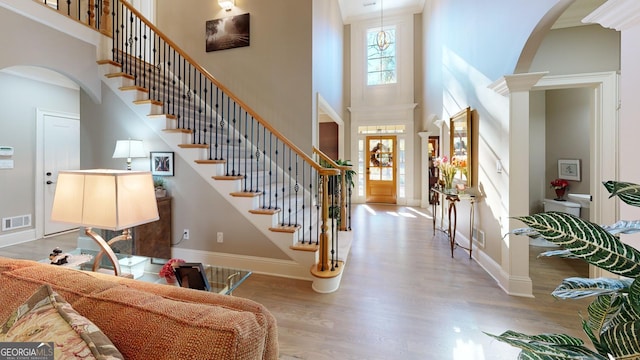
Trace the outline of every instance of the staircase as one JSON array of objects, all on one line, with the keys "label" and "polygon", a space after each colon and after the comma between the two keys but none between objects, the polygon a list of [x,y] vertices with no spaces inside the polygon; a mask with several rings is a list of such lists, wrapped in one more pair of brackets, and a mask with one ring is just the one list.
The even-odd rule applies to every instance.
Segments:
[{"label": "staircase", "polygon": [[[159,135],[176,154],[183,159],[250,222],[291,259],[287,264],[286,276],[311,279],[313,290],[323,293],[335,291],[338,287],[350,245],[350,233],[338,230],[346,228],[347,220],[343,180],[345,168],[333,163],[318,150],[308,156],[239,99],[167,38],[128,3],[122,1],[89,0],[87,23],[109,37],[104,39],[113,57],[98,60],[103,81],[148,125]],[[330,209],[340,209],[340,221],[329,218]],[[319,164],[320,156],[332,166],[328,169]],[[55,9],[60,9],[48,0],[47,5]],[[91,17],[93,9],[99,10]]]}]

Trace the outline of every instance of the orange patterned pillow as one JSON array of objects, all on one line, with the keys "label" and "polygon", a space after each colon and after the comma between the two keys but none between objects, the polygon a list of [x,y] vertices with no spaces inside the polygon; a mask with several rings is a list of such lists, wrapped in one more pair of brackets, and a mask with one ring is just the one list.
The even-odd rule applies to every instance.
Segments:
[{"label": "orange patterned pillow", "polygon": [[96,325],[75,311],[60,295],[53,291],[49,285],[43,285],[23,304],[14,311],[5,324],[0,327],[0,342],[54,342],[54,359],[123,359],[123,357],[118,350]]}]

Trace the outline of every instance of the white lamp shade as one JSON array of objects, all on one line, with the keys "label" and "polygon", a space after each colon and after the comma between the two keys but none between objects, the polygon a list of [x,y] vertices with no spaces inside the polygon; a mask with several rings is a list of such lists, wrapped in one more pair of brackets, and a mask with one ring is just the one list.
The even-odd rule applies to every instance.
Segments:
[{"label": "white lamp shade", "polygon": [[142,140],[127,139],[129,140],[117,140],[115,149],[112,158],[137,158],[146,157],[146,152],[143,146]]},{"label": "white lamp shade", "polygon": [[57,221],[71,224],[110,230],[121,230],[154,221],[159,219],[152,177],[150,172],[111,170],[98,170],[64,171],[59,172],[54,199],[51,217],[51,221]]}]

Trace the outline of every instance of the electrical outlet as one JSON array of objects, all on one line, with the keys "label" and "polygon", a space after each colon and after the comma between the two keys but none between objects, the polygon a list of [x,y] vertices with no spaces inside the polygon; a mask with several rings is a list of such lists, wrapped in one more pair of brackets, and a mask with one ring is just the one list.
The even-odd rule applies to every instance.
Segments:
[{"label": "electrical outlet", "polygon": [[189,238],[189,229],[184,229],[183,232],[183,239],[188,240]]},{"label": "electrical outlet", "polygon": [[223,232],[217,232],[217,242],[219,243],[223,243]]}]

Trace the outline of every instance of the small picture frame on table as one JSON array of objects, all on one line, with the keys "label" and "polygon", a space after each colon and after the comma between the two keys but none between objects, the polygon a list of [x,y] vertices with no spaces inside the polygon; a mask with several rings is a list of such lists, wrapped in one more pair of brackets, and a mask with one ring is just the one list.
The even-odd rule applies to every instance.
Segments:
[{"label": "small picture frame on table", "polygon": [[174,176],[174,152],[150,152],[150,158],[151,172],[153,176]]},{"label": "small picture frame on table", "polygon": [[202,263],[182,263],[174,269],[176,276],[178,284],[182,287],[201,290],[205,290],[210,291],[210,284],[206,275],[204,267]]},{"label": "small picture frame on table", "polygon": [[581,181],[580,160],[576,159],[559,159],[558,162],[558,178],[568,180]]}]

